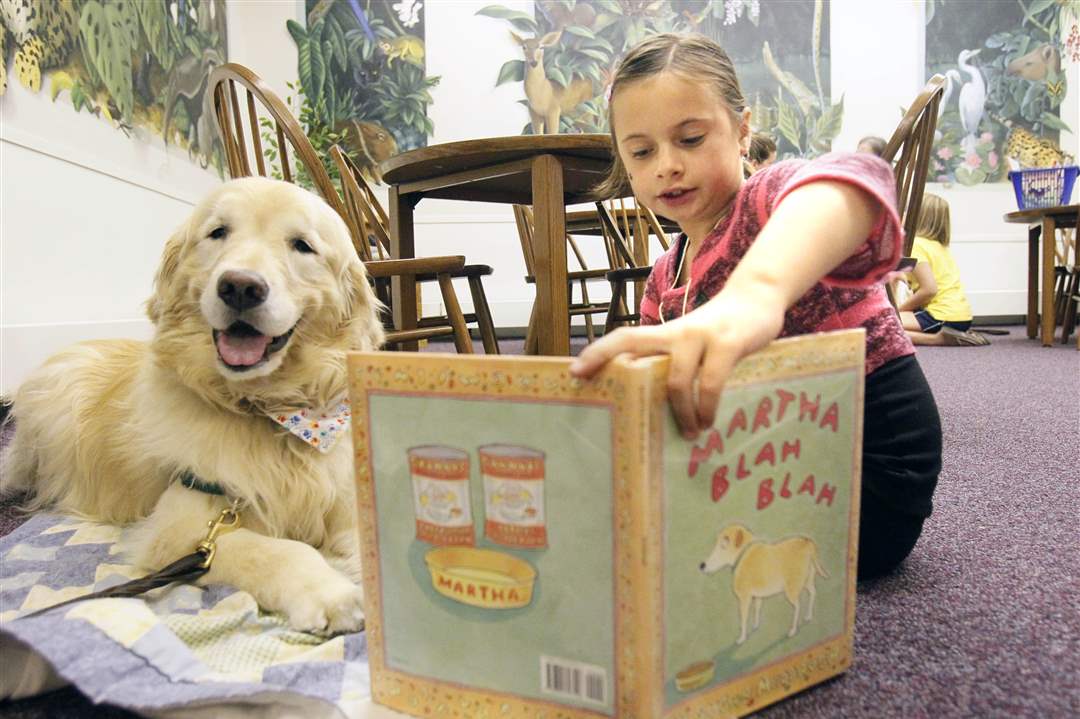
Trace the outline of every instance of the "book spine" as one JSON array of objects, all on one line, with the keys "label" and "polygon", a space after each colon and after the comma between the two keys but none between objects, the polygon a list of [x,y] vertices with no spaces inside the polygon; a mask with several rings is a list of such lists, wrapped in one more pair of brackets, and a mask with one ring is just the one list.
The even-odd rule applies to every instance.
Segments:
[{"label": "book spine", "polygon": [[649,718],[662,716],[664,694],[662,553],[663,549],[662,462],[663,419],[666,408],[666,363],[651,363],[634,367],[633,405],[628,414],[634,433],[634,464],[636,469],[631,490],[635,560],[632,568],[633,604],[637,627],[635,647],[633,653],[636,700],[620,717]]}]

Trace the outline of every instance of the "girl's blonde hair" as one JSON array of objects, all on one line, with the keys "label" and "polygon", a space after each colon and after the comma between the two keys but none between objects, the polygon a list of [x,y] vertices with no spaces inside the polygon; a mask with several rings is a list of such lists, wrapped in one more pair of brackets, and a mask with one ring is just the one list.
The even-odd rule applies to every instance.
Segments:
[{"label": "girl's blonde hair", "polygon": [[613,109],[614,96],[627,84],[668,71],[676,72],[689,80],[706,84],[713,88],[737,124],[746,105],[733,64],[723,49],[713,40],[699,34],[681,35],[670,32],[649,37],[634,47],[621,59],[613,76],[608,105],[608,118],[613,148],[613,163],[606,177],[594,190],[602,197],[613,197],[628,185],[628,176],[619,156]]},{"label": "girl's blonde hair", "polygon": [[944,246],[948,246],[950,242],[950,229],[951,225],[949,205],[942,197],[929,193],[924,193],[916,234],[935,241]]}]

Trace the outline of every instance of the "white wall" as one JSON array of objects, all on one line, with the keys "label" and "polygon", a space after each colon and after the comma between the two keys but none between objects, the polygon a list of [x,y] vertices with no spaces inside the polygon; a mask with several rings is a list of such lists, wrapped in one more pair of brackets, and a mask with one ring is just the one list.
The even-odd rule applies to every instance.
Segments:
[{"label": "white wall", "polygon": [[0,334],[0,391],[9,392],[26,372],[59,347],[78,340],[107,337],[146,337],[150,330],[140,305],[148,296],[161,247],[198,197],[218,179],[189,162],[184,152],[172,147],[166,149],[160,138],[133,142],[107,123],[85,112],[77,114],[65,97],[52,104],[47,88],[33,95],[14,80],[0,102]]},{"label": "white wall", "polygon": [[[61,345],[81,339],[120,336],[145,337],[150,331],[142,311],[162,244],[203,193],[221,180],[213,173],[198,169],[176,147],[165,148],[160,138],[136,135],[134,142],[98,118],[75,112],[65,97],[51,103],[47,87],[33,96],[10,75],[7,94],[0,98],[0,391],[9,392],[28,371]],[[865,133],[888,136],[923,83],[923,5],[915,2],[831,0],[831,72],[834,97],[845,94],[844,126],[834,148],[850,148]],[[520,50],[510,41],[507,23],[475,14],[491,0],[428,0],[426,11],[428,73],[441,76],[430,111],[436,129],[431,143],[519,133],[526,120],[520,83],[493,87],[500,63],[519,57]],[[952,204],[954,248],[976,315],[1024,314],[1026,304],[1026,229],[1000,222],[1002,214],[1016,208],[1009,185],[995,184],[971,188],[930,186]],[[496,321],[500,326],[525,326],[534,290],[523,282],[524,267],[510,208],[504,205],[424,200],[416,210],[418,252],[466,254],[471,261],[491,264],[497,272],[485,283]],[[303,0],[238,0],[229,2],[229,58],[252,68],[283,96],[296,76],[296,53],[284,21],[303,18]],[[1080,74],[1076,63],[1069,65],[1069,95],[1061,111],[1065,122],[1080,132]],[[532,0],[504,0],[501,4],[532,12]],[[458,290],[464,305],[470,304],[464,286]],[[438,303],[433,289],[424,304]],[[1077,137],[1065,135],[1075,152]]]}]

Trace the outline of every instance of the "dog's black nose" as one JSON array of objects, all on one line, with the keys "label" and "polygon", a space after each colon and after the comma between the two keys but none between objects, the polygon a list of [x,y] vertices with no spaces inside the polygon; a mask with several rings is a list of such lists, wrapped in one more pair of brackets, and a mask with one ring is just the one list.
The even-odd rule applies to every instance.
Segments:
[{"label": "dog's black nose", "polygon": [[704,571],[706,567],[706,564],[703,562],[699,564],[699,570]]},{"label": "dog's black nose", "polygon": [[235,310],[240,311],[256,307],[265,301],[269,291],[266,281],[257,273],[236,270],[223,273],[218,282],[217,289],[218,296],[226,305]]}]

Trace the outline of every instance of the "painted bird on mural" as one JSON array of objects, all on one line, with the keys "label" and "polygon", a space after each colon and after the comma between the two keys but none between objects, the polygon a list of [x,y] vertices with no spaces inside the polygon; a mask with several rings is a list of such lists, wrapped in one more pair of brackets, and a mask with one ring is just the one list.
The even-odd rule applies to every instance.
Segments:
[{"label": "painted bird on mural", "polygon": [[965,49],[960,52],[957,63],[960,70],[968,74],[970,79],[961,86],[958,100],[961,123],[965,135],[961,143],[962,148],[967,155],[975,152],[979,127],[985,113],[986,91],[985,81],[978,67],[967,62],[980,53],[980,49],[970,50]]}]

